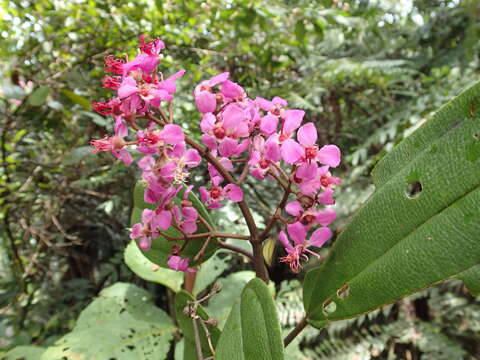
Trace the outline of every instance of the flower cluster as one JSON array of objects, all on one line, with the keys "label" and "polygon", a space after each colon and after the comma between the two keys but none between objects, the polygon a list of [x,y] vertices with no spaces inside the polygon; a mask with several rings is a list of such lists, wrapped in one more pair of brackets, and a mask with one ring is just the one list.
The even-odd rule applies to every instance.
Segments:
[{"label": "flower cluster", "polygon": [[[280,260],[288,263],[294,273],[299,270],[301,260],[306,258],[307,253],[316,254],[307,249],[310,245],[320,247],[333,235],[327,226],[335,220],[335,211],[331,209],[319,210],[320,205],[334,205],[333,191],[340,179],[332,176],[329,169],[340,165],[340,149],[334,145],[317,146],[318,133],[315,126],[311,121],[302,125],[305,112],[297,109],[289,109],[287,101],[279,97],[274,97],[271,101],[258,97],[254,99],[249,98],[242,87],[228,79],[229,73],[223,73],[200,83],[194,90],[195,101],[198,109],[203,115],[201,121],[202,141],[214,155],[218,157],[225,168],[234,172],[234,164],[241,162],[241,157],[245,156],[247,171],[259,180],[269,176],[275,178],[297,196],[297,200],[288,203],[285,209],[293,218],[285,220],[287,231],[292,240],[291,244],[283,230],[278,237],[288,254]],[[243,197],[242,190],[229,184],[223,189],[219,185],[223,179],[214,168],[210,173],[211,190],[200,188],[202,199],[210,209],[221,207],[224,197],[234,201],[241,201]],[[313,226],[321,226],[311,234],[310,240],[306,240],[307,233]],[[290,175],[285,173],[285,167],[291,168]]]},{"label": "flower cluster", "polygon": [[[194,89],[195,104],[201,115],[201,140],[205,147],[192,145],[179,126],[173,124],[173,113],[165,114],[161,107],[166,103],[171,104],[176,91],[175,81],[186,72],[181,70],[166,79],[157,69],[164,44],[158,39],[148,42],[141,35],[138,55],[130,61],[109,56],[105,57],[105,69],[109,74],[103,81],[103,86],[116,92],[116,96],[108,101],[93,103],[93,109],[103,115],[111,115],[114,119],[114,135],[90,142],[95,152],[108,151],[129,166],[134,160],[128,148],[139,152],[138,165],[145,188],[144,201],[155,206],[142,212],[141,222],[132,226],[131,239],[137,239],[140,249],[149,250],[153,240],[161,235],[170,240],[163,232],[173,226],[185,239],[197,231],[198,223],[203,220],[189,201],[192,186],[186,186],[191,169],[199,165],[203,156],[208,161],[209,181],[198,189],[202,202],[210,209],[219,209],[226,201],[243,202],[244,194],[240,186],[248,174],[258,179],[274,179],[285,189],[285,196],[272,220],[281,220],[287,230],[279,233],[279,239],[287,254],[281,261],[288,263],[293,272],[297,272],[308,253],[316,255],[309,246],[321,247],[333,234],[328,227],[336,218],[334,209],[320,207],[334,204],[333,190],[341,180],[332,176],[329,170],[340,164],[340,150],[334,145],[318,146],[316,126],[311,122],[303,123],[305,111],[289,108],[287,101],[279,97],[269,100],[258,97],[252,100],[241,86],[229,79],[229,73],[222,73],[200,83]],[[174,245],[167,263],[171,269],[190,272],[189,259],[181,256],[181,246]],[[279,216],[278,210],[290,214],[289,218]],[[175,202],[183,188],[183,200]],[[288,195],[294,195],[296,199],[288,203]],[[187,148],[187,143],[195,148]]]},{"label": "flower cluster", "polygon": [[[108,55],[105,59],[105,70],[111,74],[103,80],[104,87],[115,91],[117,96],[106,102],[93,102],[93,109],[103,115],[112,115],[114,119],[114,135],[90,142],[95,152],[108,151],[128,165],[132,163],[133,159],[127,147],[133,148],[140,153],[141,157],[137,164],[141,171],[142,180],[145,186],[144,201],[155,205],[155,210],[143,209],[141,221],[132,227],[131,238],[138,239],[139,247],[143,250],[149,250],[153,239],[159,237],[162,231],[174,226],[184,234],[193,234],[197,228],[198,212],[188,200],[188,195],[192,189],[191,185],[185,189],[181,205],[176,205],[173,200],[181,190],[189,174],[189,169],[199,165],[201,158],[197,150],[187,149],[184,134],[180,126],[166,123],[161,126],[152,120],[152,115],[157,113],[162,103],[172,101],[176,90],[175,81],[184,74],[186,70],[181,70],[167,78],[155,70],[160,61],[160,53],[165,44],[158,39],[148,42],[141,35],[139,48],[141,52],[131,61],[118,59]],[[188,267],[188,259],[183,259],[173,252],[167,264],[175,270],[190,271]],[[131,141],[124,140],[129,136],[129,127],[133,130],[135,139]],[[140,129],[139,122],[146,123],[145,129]]]}]

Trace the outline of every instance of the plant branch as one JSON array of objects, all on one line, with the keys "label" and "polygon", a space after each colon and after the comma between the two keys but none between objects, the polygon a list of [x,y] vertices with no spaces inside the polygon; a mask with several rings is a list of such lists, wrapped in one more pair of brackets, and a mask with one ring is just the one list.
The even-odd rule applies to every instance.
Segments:
[{"label": "plant branch", "polygon": [[293,340],[308,324],[306,317],[306,315],[295,327],[285,338],[284,341],[284,347],[287,347]]},{"label": "plant branch", "polygon": [[267,224],[267,225],[263,231],[259,236],[259,237],[262,241],[268,237],[270,231],[273,227],[281,214],[281,211],[285,206],[288,200],[288,198],[291,192],[291,188],[292,182],[290,179],[287,186],[283,189],[285,190],[283,197],[277,206],[276,210],[275,211],[271,216]]}]

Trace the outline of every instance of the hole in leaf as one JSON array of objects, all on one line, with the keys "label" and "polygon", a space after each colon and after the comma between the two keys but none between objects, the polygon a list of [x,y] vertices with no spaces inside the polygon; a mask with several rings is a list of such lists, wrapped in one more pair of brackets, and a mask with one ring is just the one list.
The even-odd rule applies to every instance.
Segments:
[{"label": "hole in leaf", "polygon": [[337,307],[336,303],[331,299],[329,297],[323,304],[323,314],[327,316],[335,312]]},{"label": "hole in leaf", "polygon": [[346,284],[337,290],[337,297],[340,299],[345,299],[350,295],[349,292],[349,286],[350,285]]},{"label": "hole in leaf", "polygon": [[478,133],[474,133],[473,136],[474,139],[476,140],[480,140],[480,134]]},{"label": "hole in leaf", "polygon": [[418,181],[413,181],[407,185],[406,192],[407,197],[411,199],[414,199],[418,197],[421,193],[423,189],[421,183]]}]

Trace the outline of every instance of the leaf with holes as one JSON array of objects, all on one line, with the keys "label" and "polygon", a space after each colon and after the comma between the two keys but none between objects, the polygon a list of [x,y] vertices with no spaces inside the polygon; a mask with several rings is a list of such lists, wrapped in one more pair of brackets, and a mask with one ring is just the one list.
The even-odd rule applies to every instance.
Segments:
[{"label": "leaf with holes", "polygon": [[[162,236],[152,241],[151,249],[147,251],[143,251],[143,254],[153,263],[163,267],[167,267],[167,261],[170,254],[172,246],[177,245],[183,246],[185,241],[171,241]],[[140,182],[135,186],[134,193],[134,208],[131,217],[131,226],[137,223],[141,222],[141,216],[143,209],[147,208],[151,209],[155,209],[155,205],[144,202],[144,187]],[[181,252],[181,256],[190,258],[192,260],[197,255],[207,239],[205,236],[204,238],[193,239],[188,242]],[[213,229],[215,227],[209,214],[199,199],[190,191],[188,199],[192,205]],[[203,258],[196,262],[191,262],[189,266],[194,266],[207,260],[212,256],[217,248],[217,241],[214,237],[210,242],[205,251]],[[168,236],[178,238],[182,236],[180,232],[171,226],[170,228],[163,232]],[[200,222],[196,233],[207,233],[209,230],[204,224]],[[174,199],[175,205],[180,205],[183,195],[183,189]]]},{"label": "leaf with holes", "polygon": [[480,247],[478,234],[480,229],[480,83],[462,93],[440,109],[434,116],[381,160],[372,173],[377,190],[358,212],[338,238],[327,259],[320,267],[309,272],[304,283],[304,304],[310,324],[320,327],[331,321],[354,317],[394,301],[414,292],[461,273],[480,262]]},{"label": "leaf with holes", "polygon": [[41,360],[60,359],[70,360],[79,359],[101,360],[114,358],[118,360],[127,359],[157,359],[166,358],[176,328],[166,313],[154,305],[151,297],[148,292],[131,284],[117,283],[112,286],[103,290],[98,298],[93,301],[80,315],[74,328],[71,332],[60,339],[52,346],[48,348],[42,356]]},{"label": "leaf with holes", "polygon": [[238,302],[233,307],[228,318],[217,346],[215,360],[247,360],[251,359],[278,360],[284,360],[282,336],[275,305],[270,292],[268,288],[262,280],[255,278],[246,285]]},{"label": "leaf with holes", "polygon": [[[195,301],[192,295],[184,291],[179,291],[175,297],[175,309],[176,319],[186,340],[185,346],[189,346],[190,350],[189,353],[191,353],[191,344],[195,344],[195,337],[192,318],[185,312],[191,302]],[[201,323],[202,320],[210,320],[209,316],[202,306],[198,305],[196,313],[200,319],[197,320],[197,326],[204,357],[213,355],[210,349],[210,344],[213,349],[216,345],[220,336],[220,330],[215,326],[204,322],[205,328]],[[209,345],[208,337],[211,340]]]}]

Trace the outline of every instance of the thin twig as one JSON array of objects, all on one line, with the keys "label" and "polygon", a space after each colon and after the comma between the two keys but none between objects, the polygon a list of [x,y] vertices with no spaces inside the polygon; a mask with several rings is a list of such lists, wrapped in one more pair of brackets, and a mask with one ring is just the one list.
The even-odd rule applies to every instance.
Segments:
[{"label": "thin twig", "polygon": [[252,253],[245,250],[239,247],[229,244],[222,242],[218,242],[218,246],[222,248],[230,250],[241,254],[253,261],[254,259],[254,257]]},{"label": "thin twig", "polygon": [[201,248],[194,258],[193,260],[196,262],[197,261],[203,257],[206,250],[212,239],[212,236],[208,236],[207,240],[204,242]]},{"label": "thin twig", "polygon": [[210,350],[213,356],[214,354],[215,356],[215,350],[212,343],[211,338],[211,336],[210,332],[207,327],[204,320],[199,317],[198,319],[200,322],[200,323],[202,326],[205,333]]},{"label": "thin twig", "polygon": [[[291,187],[292,183],[290,179],[285,190],[283,197],[277,206],[277,207],[274,213],[273,213],[268,221],[267,225],[259,237],[262,241],[268,237],[270,231],[273,227],[281,214],[281,211],[285,206],[288,200],[288,198],[291,192]],[[293,173],[293,168],[292,171]]]}]

